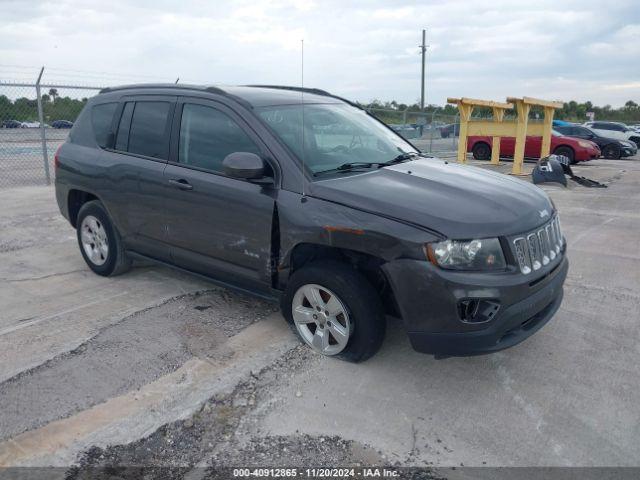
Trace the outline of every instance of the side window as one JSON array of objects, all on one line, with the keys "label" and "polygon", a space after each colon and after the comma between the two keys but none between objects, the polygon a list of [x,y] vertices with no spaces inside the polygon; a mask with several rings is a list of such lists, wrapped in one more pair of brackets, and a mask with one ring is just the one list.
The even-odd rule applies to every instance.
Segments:
[{"label": "side window", "polygon": [[118,104],[115,102],[113,103],[107,103],[95,105],[92,109],[91,114],[93,130],[97,144],[102,148],[106,147],[109,141],[110,135],[112,134],[111,127],[114,115]]},{"label": "side window", "polygon": [[123,110],[119,124],[117,132],[115,145],[115,149],[121,151],[127,151],[129,138],[129,134],[134,106],[134,102],[127,102]]},{"label": "side window", "polygon": [[193,104],[185,104],[183,108],[180,131],[179,154],[179,163],[193,166],[216,172],[222,172],[222,162],[227,155],[234,152],[248,152],[259,154],[259,149],[237,123],[224,113],[211,107]]},{"label": "side window", "polygon": [[167,131],[167,124],[171,103],[167,102],[143,101],[139,101],[135,103],[132,117],[127,151],[138,154],[161,159],[168,159],[169,137]]}]

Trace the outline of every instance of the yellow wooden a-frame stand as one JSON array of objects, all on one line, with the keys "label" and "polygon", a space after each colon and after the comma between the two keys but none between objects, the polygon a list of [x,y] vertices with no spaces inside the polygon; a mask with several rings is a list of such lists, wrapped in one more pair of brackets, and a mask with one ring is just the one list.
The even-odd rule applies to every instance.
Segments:
[{"label": "yellow wooden a-frame stand", "polygon": [[[448,103],[457,104],[460,114],[460,124],[457,160],[461,163],[466,163],[468,140],[468,136],[493,136],[492,143],[491,164],[499,165],[500,143],[500,137],[515,137],[516,141],[512,171],[512,175],[526,175],[523,170],[525,144],[527,136],[542,136],[541,158],[550,154],[552,122],[555,110],[564,106],[561,102],[546,101],[527,97],[520,98],[508,97],[506,103],[466,98],[447,98]],[[493,119],[489,120],[480,119],[470,120],[474,107],[490,107],[493,112]],[[541,106],[544,111],[544,120],[542,124],[537,123],[529,124],[528,119],[529,113],[532,106]],[[515,121],[504,121],[504,112],[515,107],[517,112],[517,117]]]}]

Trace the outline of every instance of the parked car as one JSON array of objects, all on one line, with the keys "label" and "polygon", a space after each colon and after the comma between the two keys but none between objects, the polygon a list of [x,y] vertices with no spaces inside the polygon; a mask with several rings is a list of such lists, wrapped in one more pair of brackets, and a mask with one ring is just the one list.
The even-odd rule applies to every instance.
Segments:
[{"label": "parked car", "polygon": [[593,121],[582,124],[597,133],[610,138],[614,138],[622,140],[628,140],[633,141],[636,145],[640,147],[640,134],[639,134],[622,123],[616,122]]},{"label": "parked car", "polygon": [[[40,122],[22,122],[21,124],[21,128],[40,128],[41,126]],[[44,123],[45,128],[49,127],[49,125],[45,124]]]},{"label": "parked car", "polygon": [[56,120],[51,123],[51,127],[59,129],[69,129],[73,127],[73,122],[72,122],[65,120]]},{"label": "parked car", "polygon": [[389,127],[404,138],[407,139],[416,138],[420,137],[420,126],[416,124],[389,124]]},{"label": "parked car", "polygon": [[447,138],[451,136],[459,136],[459,130],[460,126],[459,122],[454,124],[450,124],[446,125],[440,129],[440,133],[442,138]]},{"label": "parked car", "polygon": [[[551,137],[551,153],[558,155],[567,156],[572,163],[600,158],[601,152],[597,144],[588,140],[582,140],[565,136],[554,130]],[[470,136],[468,139],[468,151],[472,153],[475,159],[482,160],[487,160],[491,158],[492,141],[492,137],[484,136]],[[527,136],[525,144],[525,148],[524,157],[529,158],[536,159],[540,158],[542,143],[542,137],[536,136]],[[515,137],[502,137],[500,145],[500,156],[509,157],[513,157],[515,150]]]},{"label": "parked car", "polygon": [[438,355],[465,355],[497,351],[519,343],[546,324],[560,306],[568,263],[557,211],[545,192],[532,184],[469,166],[426,157],[391,129],[354,104],[321,90],[290,87],[202,87],[175,85],[147,85],[105,89],[89,100],[55,158],[56,197],[60,210],[76,230],[80,251],[89,268],[101,276],[117,275],[129,269],[132,258],[145,258],[202,275],[222,285],[280,302],[283,314],[303,341],[319,353],[358,362],[374,355],[384,338],[387,314],[401,317],[414,349]]},{"label": "parked car", "polygon": [[10,128],[12,129],[17,128],[21,128],[22,123],[16,120],[6,120],[2,122],[1,127],[4,128]]},{"label": "parked car", "polygon": [[635,155],[638,149],[635,143],[627,140],[621,140],[600,135],[595,131],[580,125],[569,125],[567,126],[556,126],[555,130],[564,135],[571,137],[578,138],[596,143],[600,149],[603,157],[610,159],[618,159],[622,157],[626,157]]}]

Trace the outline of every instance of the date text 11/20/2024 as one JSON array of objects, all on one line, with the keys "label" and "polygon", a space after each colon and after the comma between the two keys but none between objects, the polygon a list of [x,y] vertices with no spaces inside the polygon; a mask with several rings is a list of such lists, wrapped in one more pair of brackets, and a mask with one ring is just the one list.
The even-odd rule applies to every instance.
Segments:
[{"label": "date text 11/20/2024", "polygon": [[397,470],[384,468],[376,468],[371,468],[279,468],[241,468],[233,469],[233,477],[245,477],[300,478],[392,478],[401,476]]}]

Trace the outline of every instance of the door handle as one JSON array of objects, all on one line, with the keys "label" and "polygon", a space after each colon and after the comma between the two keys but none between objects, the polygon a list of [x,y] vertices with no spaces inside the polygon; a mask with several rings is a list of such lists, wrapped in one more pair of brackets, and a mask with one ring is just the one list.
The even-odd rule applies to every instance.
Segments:
[{"label": "door handle", "polygon": [[171,179],[167,182],[173,186],[179,189],[184,190],[193,190],[193,187],[187,180],[183,179]]}]

